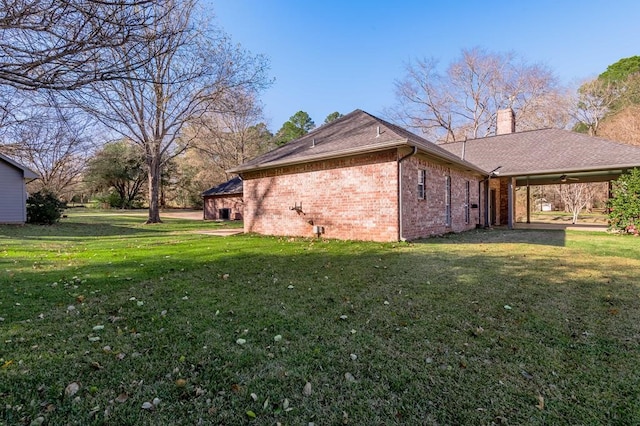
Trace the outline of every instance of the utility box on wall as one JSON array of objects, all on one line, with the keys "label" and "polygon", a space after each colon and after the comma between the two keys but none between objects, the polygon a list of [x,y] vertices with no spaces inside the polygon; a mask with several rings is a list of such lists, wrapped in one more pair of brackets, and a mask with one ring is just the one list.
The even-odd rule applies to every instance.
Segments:
[{"label": "utility box on wall", "polygon": [[322,226],[314,225],[313,228],[313,233],[319,236],[322,234],[324,234],[324,227]]}]

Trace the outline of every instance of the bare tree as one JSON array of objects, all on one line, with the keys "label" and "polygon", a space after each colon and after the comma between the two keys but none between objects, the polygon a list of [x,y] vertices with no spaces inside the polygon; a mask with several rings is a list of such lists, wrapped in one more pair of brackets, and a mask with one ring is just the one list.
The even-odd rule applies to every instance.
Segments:
[{"label": "bare tree", "polygon": [[[419,60],[406,66],[406,75],[395,83],[397,105],[387,111],[387,115],[406,126],[420,131],[433,140],[445,142],[487,136],[495,132],[497,109],[512,108],[518,118],[518,126],[521,131],[540,126],[540,116],[537,110],[541,105],[549,105],[548,100],[560,93],[556,79],[548,69],[541,65],[530,65],[520,60],[512,53],[505,54],[491,53],[479,48],[463,50],[460,58],[449,65],[444,74],[439,72],[437,60]],[[556,117],[552,114],[546,118],[546,122],[566,121],[566,117]]]},{"label": "bare tree", "polygon": [[600,124],[598,128],[598,136],[625,143],[635,145],[640,145],[640,105],[629,105],[620,111],[612,115],[605,118]]},{"label": "bare tree", "polygon": [[[127,64],[133,59],[133,64],[127,71],[123,79],[99,82],[71,94],[76,104],[92,115],[109,130],[138,144],[144,151],[148,172],[149,210],[148,223],[160,222],[159,203],[162,166],[191,145],[192,140],[186,139],[184,129],[193,123],[198,123],[206,113],[224,110],[226,106],[222,101],[232,92],[250,92],[268,84],[265,76],[267,65],[264,57],[251,55],[231,43],[227,36],[218,30],[203,32],[194,27],[193,13],[196,7],[195,0],[168,0],[157,6],[154,16],[160,17],[148,27],[149,34],[168,33],[172,36],[158,40],[152,37],[145,51],[136,52],[137,56],[131,59],[131,54],[125,47],[114,49],[113,62]],[[134,65],[143,62],[141,68]]]},{"label": "bare tree", "polygon": [[581,85],[577,92],[572,110],[572,114],[579,124],[585,126],[587,131],[590,136],[594,136],[598,135],[599,128],[602,121],[611,111],[612,108],[620,96],[619,91],[615,84],[605,79],[596,79],[587,82]]},{"label": "bare tree", "polygon": [[261,122],[263,118],[261,105],[256,98],[254,93],[236,93],[226,97],[222,101],[225,106],[222,111],[206,115],[202,120],[197,132],[199,136],[194,139],[193,147],[210,157],[218,170],[224,178],[228,179],[227,170],[240,164],[268,150],[272,135]]},{"label": "bare tree", "polygon": [[262,121],[263,117],[261,105],[253,93],[240,93],[225,99],[226,111],[207,114],[202,120],[186,129],[185,134],[187,140],[191,140],[192,148],[175,158],[175,172],[171,177],[171,186],[166,193],[174,203],[184,206],[196,206],[202,203],[201,192],[232,177],[226,171],[266,151],[272,146],[273,136]]},{"label": "bare tree", "polygon": [[[157,4],[163,4],[161,0],[0,0],[0,84],[12,86],[21,89],[41,89],[72,90],[92,82],[119,79],[129,76],[130,69],[146,64],[149,58],[140,54],[149,42],[157,42],[172,35],[164,31],[149,32],[148,27],[167,13],[167,8],[156,8]],[[125,61],[114,61],[113,50],[126,53]]]},{"label": "bare tree", "polygon": [[586,206],[591,206],[596,195],[597,190],[600,185],[596,185],[587,183],[574,183],[570,184],[562,184],[557,186],[556,189],[565,207],[572,215],[572,223],[576,224],[580,213]]},{"label": "bare tree", "polygon": [[88,133],[88,122],[82,116],[61,107],[51,96],[47,96],[48,105],[32,105],[29,110],[30,115],[8,127],[5,141],[1,146],[2,150],[17,158],[23,163],[35,171],[41,177],[30,185],[33,190],[45,190],[63,198],[70,199],[73,194],[74,188],[80,182],[86,159],[91,151],[91,145]]}]

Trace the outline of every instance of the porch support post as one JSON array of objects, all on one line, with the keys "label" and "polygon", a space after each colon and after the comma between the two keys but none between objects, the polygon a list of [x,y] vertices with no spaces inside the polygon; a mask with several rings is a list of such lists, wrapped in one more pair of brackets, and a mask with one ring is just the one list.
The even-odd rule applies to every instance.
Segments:
[{"label": "porch support post", "polygon": [[527,177],[526,192],[526,198],[527,196],[526,205],[527,212],[526,216],[527,218],[525,223],[530,224],[530,214],[531,210],[530,201],[530,189],[529,180]]},{"label": "porch support post", "polygon": [[489,183],[490,177],[489,177],[485,180],[484,185],[484,196],[485,194],[484,201],[485,206],[484,211],[484,227],[489,229],[490,225],[489,220],[490,214],[489,216],[490,200],[490,185]]},{"label": "porch support post", "polygon": [[508,200],[508,229],[514,229],[514,217],[515,203],[514,190],[515,192],[514,179],[512,178],[508,180],[507,186]]}]

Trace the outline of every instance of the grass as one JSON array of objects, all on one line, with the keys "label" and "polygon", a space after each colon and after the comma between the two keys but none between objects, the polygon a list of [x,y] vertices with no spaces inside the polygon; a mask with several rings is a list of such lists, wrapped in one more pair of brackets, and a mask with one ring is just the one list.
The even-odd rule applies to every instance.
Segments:
[{"label": "grass", "polygon": [[[168,218],[160,225],[141,225],[141,217],[122,214],[97,215],[75,213],[55,227],[0,227],[0,424],[115,424],[119,425],[196,424],[439,424],[635,424],[640,417],[640,250],[637,239],[598,233],[547,231],[475,231],[413,243],[388,244],[277,238],[246,235],[221,238],[195,232],[224,225]],[[73,396],[64,392],[72,382],[80,387]],[[141,407],[156,398],[160,401],[148,411]]]},{"label": "grass", "polygon": [[[535,222],[556,223],[571,223],[573,218],[572,213],[560,211],[554,211],[550,212],[531,212],[531,220]],[[582,211],[578,218],[578,223],[586,224],[589,223],[607,225],[608,223],[608,215],[604,213],[598,212],[589,213]],[[523,222],[527,220],[524,216],[518,220]]]}]

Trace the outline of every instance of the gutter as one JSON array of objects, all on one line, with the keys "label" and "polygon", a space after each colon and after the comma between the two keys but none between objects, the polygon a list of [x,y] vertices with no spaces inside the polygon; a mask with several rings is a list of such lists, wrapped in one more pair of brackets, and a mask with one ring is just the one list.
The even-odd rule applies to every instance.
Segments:
[{"label": "gutter", "polygon": [[398,241],[405,241],[405,238],[403,236],[403,206],[402,191],[403,187],[402,180],[403,175],[402,170],[402,162],[407,159],[415,155],[418,150],[417,146],[411,145],[412,151],[408,154],[398,159],[397,164],[398,164],[397,168],[398,178],[397,180],[398,184],[398,200],[399,204],[398,213]]}]

